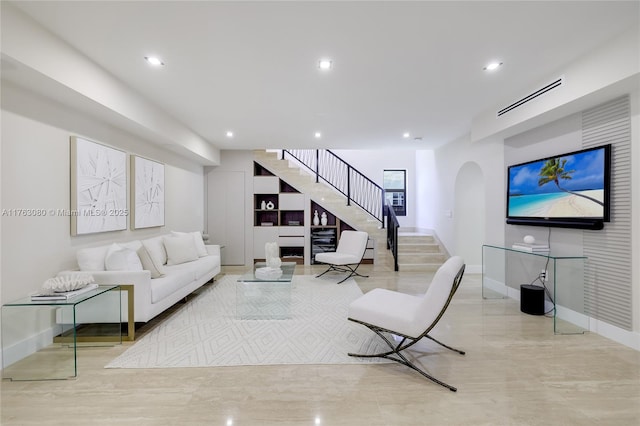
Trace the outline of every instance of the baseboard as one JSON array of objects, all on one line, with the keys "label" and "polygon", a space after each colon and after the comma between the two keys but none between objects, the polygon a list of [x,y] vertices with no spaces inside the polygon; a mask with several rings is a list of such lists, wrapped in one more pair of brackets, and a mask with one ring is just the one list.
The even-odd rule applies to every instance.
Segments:
[{"label": "baseboard", "polygon": [[61,330],[61,326],[55,325],[36,334],[28,337],[9,345],[2,350],[2,365],[6,367],[52,344],[54,337],[60,334]]},{"label": "baseboard", "polygon": [[[640,333],[626,330],[599,320],[590,317],[584,314],[576,312],[561,306],[557,306],[558,316],[566,320],[579,325],[590,332],[594,333],[635,350],[640,351]],[[518,301],[520,300],[520,294],[519,290],[507,286],[495,280],[485,279],[484,287],[496,293]],[[553,307],[549,302],[545,301],[545,309],[548,310]]]},{"label": "baseboard", "polygon": [[482,265],[466,265],[465,268],[465,273],[470,274],[481,274],[482,272]]},{"label": "baseboard", "polygon": [[596,319],[590,318],[589,327],[590,330],[600,335],[630,348],[640,351],[640,333],[626,330],[620,328]]}]

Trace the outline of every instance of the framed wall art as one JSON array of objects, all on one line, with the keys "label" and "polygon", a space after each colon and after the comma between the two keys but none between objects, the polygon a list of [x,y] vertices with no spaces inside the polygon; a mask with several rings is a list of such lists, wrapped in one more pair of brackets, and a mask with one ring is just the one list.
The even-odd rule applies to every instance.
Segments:
[{"label": "framed wall art", "polygon": [[121,230],[125,230],[127,226],[127,195],[126,152],[98,143],[74,136],[70,141],[71,165],[71,236]]},{"label": "framed wall art", "polygon": [[165,183],[164,164],[138,156],[132,155],[131,160],[132,188],[131,192],[132,196],[132,229],[136,229],[154,227],[164,226],[165,222]]}]

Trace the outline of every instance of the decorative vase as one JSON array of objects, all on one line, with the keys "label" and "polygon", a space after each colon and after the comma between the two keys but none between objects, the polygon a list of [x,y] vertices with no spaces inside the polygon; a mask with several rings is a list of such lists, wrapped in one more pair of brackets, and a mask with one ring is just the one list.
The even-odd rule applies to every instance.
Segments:
[{"label": "decorative vase", "polygon": [[316,209],[314,212],[313,222],[314,226],[318,226],[320,222],[320,220],[318,216],[318,212]]},{"label": "decorative vase", "polygon": [[271,201],[269,201],[266,205],[266,209],[269,210],[275,209],[274,208],[274,203]]},{"label": "decorative vase", "polygon": [[322,226],[326,226],[327,224],[328,219],[327,218],[326,212],[323,212],[321,216],[321,222]]},{"label": "decorative vase", "polygon": [[266,209],[266,202],[263,200],[261,203],[261,209],[264,210]]}]

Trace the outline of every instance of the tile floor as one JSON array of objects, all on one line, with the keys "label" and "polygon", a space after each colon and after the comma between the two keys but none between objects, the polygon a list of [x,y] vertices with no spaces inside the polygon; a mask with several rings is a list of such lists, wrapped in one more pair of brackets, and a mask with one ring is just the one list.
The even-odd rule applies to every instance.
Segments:
[{"label": "tile floor", "polygon": [[[466,356],[457,355],[427,340],[416,356],[431,374],[459,388],[455,394],[402,366],[393,364],[369,365],[306,365],[136,370],[107,370],[102,367],[127,348],[129,344],[108,348],[84,348],[79,351],[79,376],[72,381],[1,382],[1,425],[202,425],[368,425],[640,425],[640,353],[592,333],[581,335],[553,335],[552,319],[522,314],[514,300],[482,300],[480,275],[467,274],[449,309],[432,335],[468,352]],[[357,279],[363,290],[380,287],[411,293],[424,292],[431,277],[424,273],[397,273],[364,265],[372,277]],[[309,274],[322,270],[316,266],[298,267],[297,273]],[[224,268],[224,274],[240,274],[245,268]],[[154,326],[151,322],[138,330],[139,337]]]}]

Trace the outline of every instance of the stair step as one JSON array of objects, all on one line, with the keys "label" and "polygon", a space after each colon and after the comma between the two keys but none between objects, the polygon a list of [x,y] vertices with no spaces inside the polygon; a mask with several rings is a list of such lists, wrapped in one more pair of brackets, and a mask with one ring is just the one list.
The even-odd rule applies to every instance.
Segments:
[{"label": "stair step", "polygon": [[398,253],[436,253],[440,252],[440,247],[438,244],[422,243],[417,244],[407,243],[398,243]]},{"label": "stair step", "polygon": [[440,268],[441,264],[428,264],[424,263],[418,264],[407,264],[399,263],[398,266],[399,270],[403,272],[435,272]]},{"label": "stair step", "polygon": [[437,242],[435,238],[431,235],[405,235],[399,234],[398,239],[398,244],[436,244]]},{"label": "stair step", "polygon": [[410,254],[398,253],[398,263],[401,264],[437,263],[441,264],[446,261],[446,255],[442,253],[408,253]]}]

